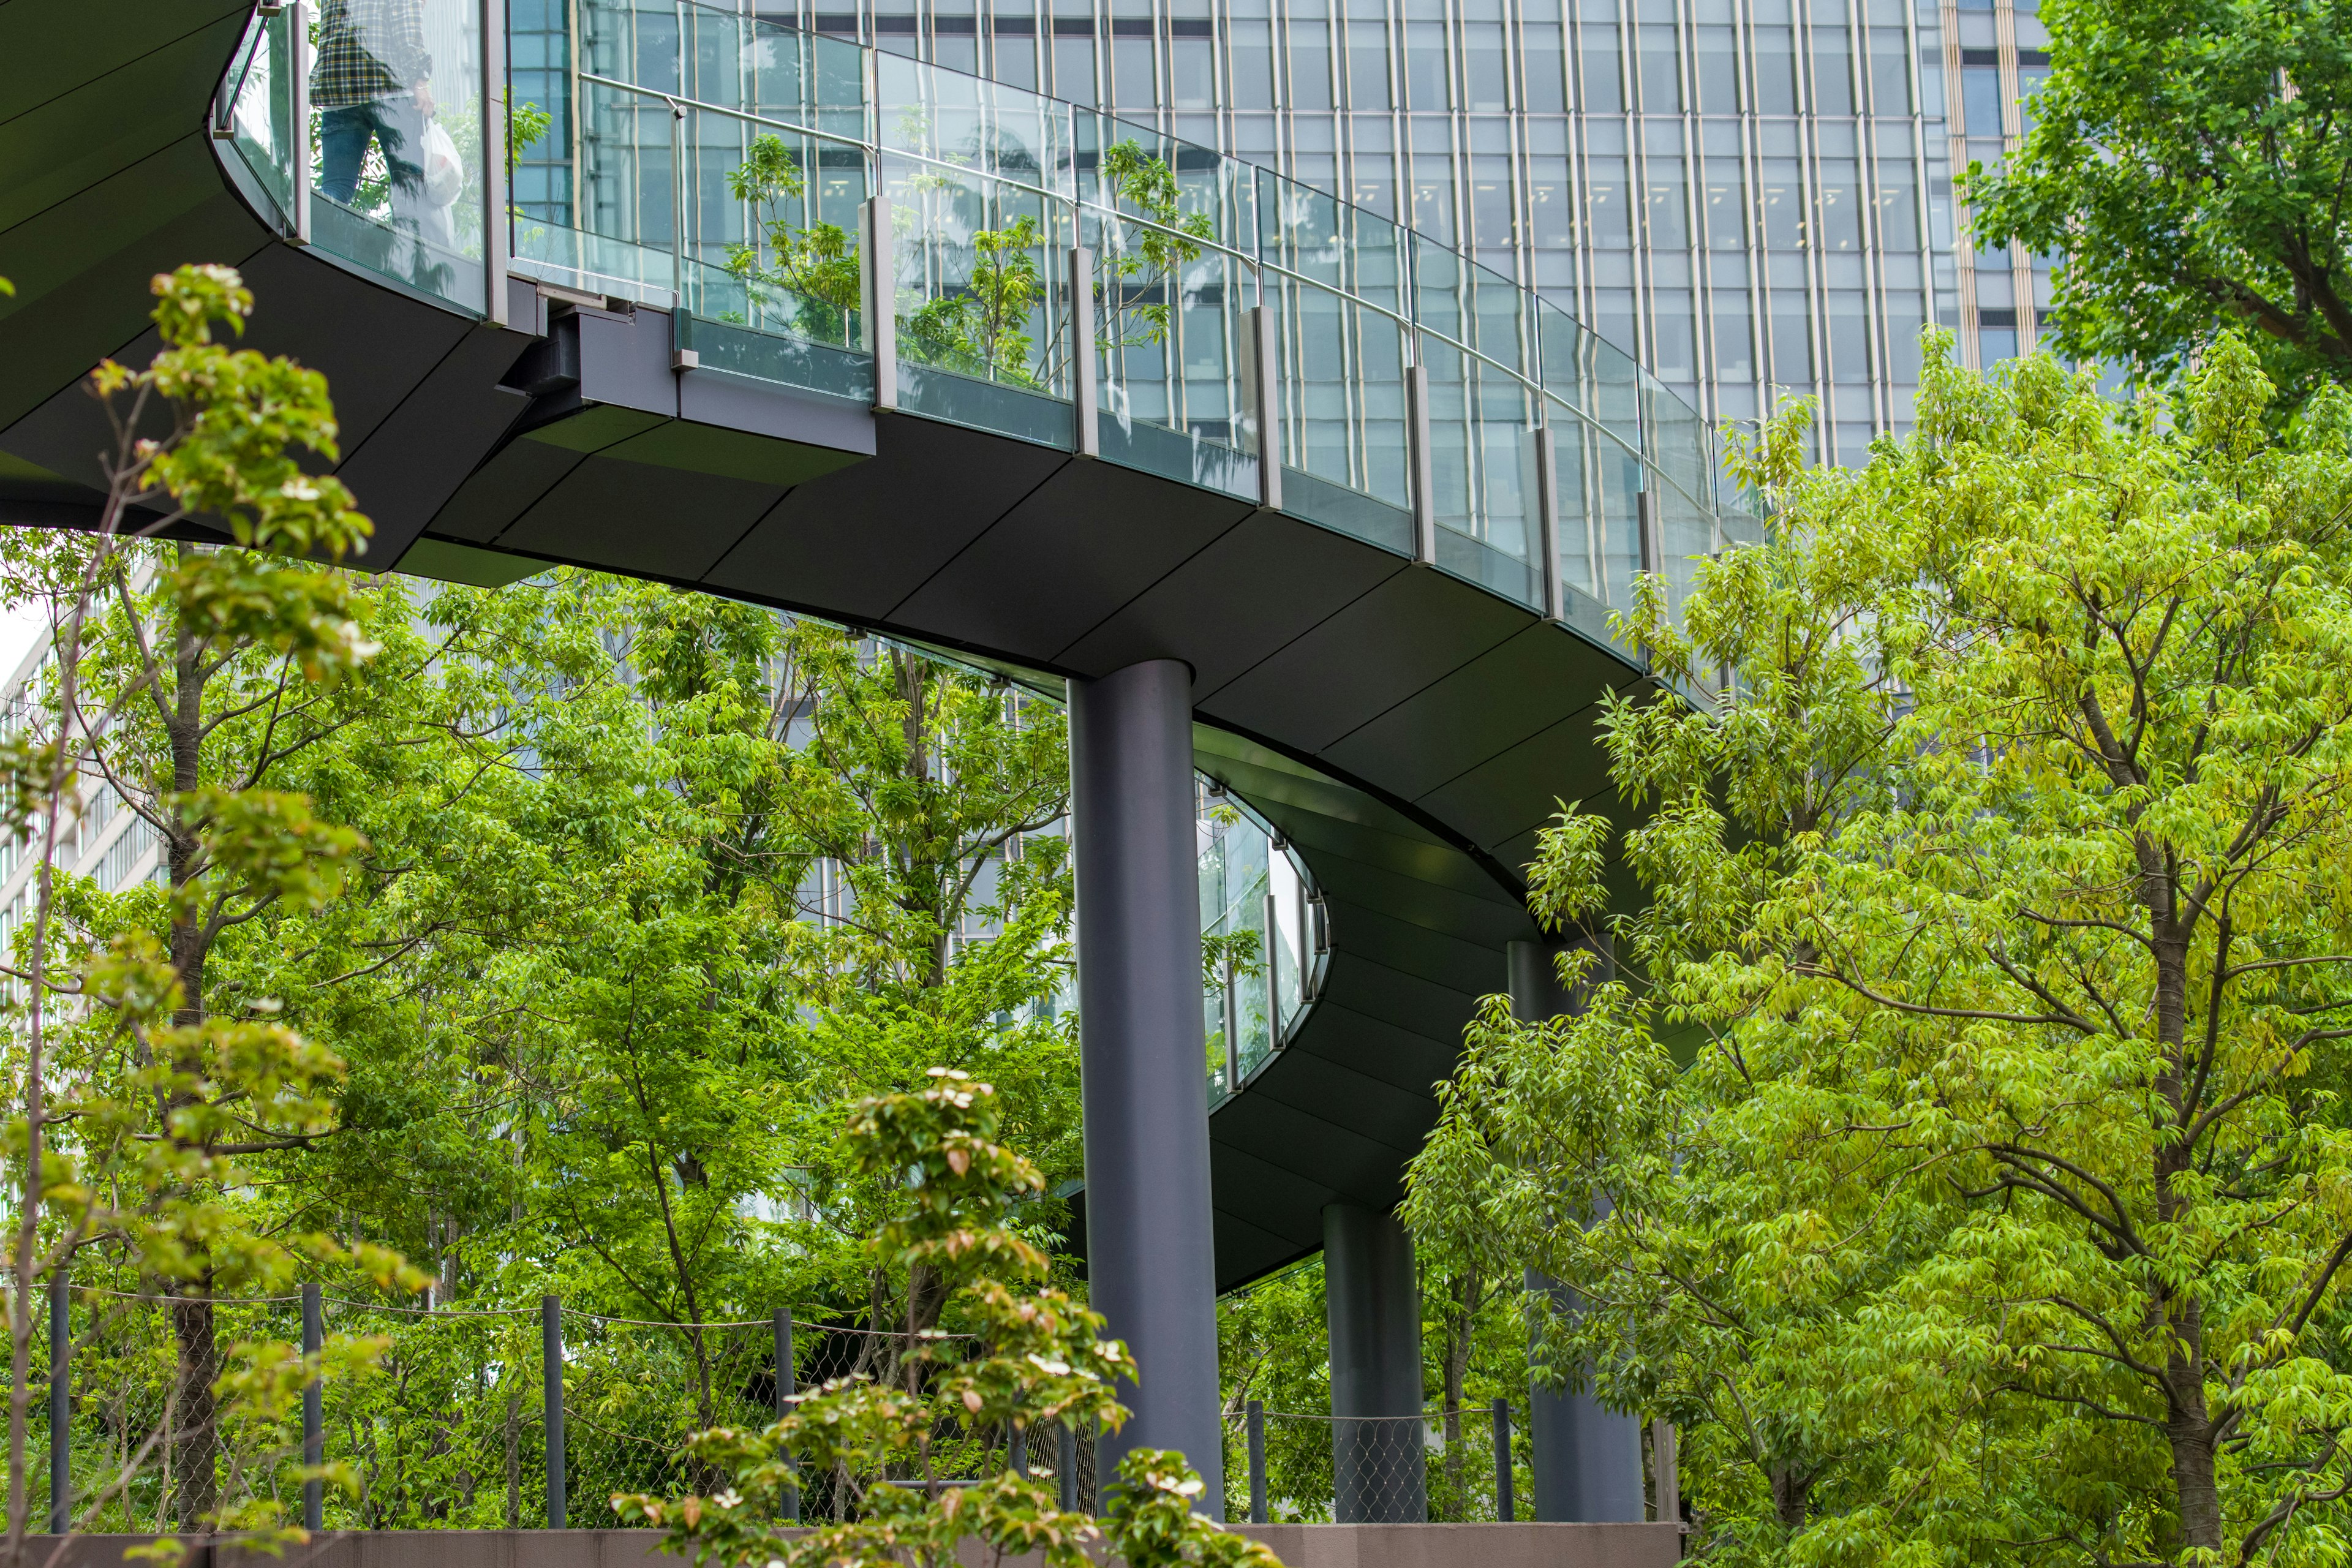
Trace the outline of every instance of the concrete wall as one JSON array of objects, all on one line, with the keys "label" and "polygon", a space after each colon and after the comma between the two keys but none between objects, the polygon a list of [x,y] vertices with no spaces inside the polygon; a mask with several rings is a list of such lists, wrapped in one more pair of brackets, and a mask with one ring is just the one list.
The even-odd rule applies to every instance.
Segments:
[{"label": "concrete wall", "polygon": [[[1675,1526],[1648,1523],[1529,1523],[1235,1526],[1234,1530],[1267,1544],[1289,1568],[1672,1568],[1680,1556],[1679,1533]],[[656,1551],[657,1534],[645,1530],[330,1532],[276,1559],[230,1547],[196,1545],[184,1568],[685,1568],[684,1563]],[[139,1536],[89,1536],[68,1539],[29,1537],[23,1568],[121,1568],[124,1550],[152,1539]],[[1021,1568],[1030,1559],[1006,1559],[1004,1568]],[[967,1557],[977,1568],[984,1557],[968,1549]]]}]

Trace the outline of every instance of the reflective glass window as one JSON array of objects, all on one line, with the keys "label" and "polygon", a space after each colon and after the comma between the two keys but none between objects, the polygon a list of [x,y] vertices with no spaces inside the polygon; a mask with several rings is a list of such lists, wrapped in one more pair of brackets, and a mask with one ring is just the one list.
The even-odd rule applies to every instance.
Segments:
[{"label": "reflective glass window", "polygon": [[1577,107],[1588,112],[1616,112],[1622,110],[1617,30],[1613,26],[1587,24],[1580,27],[1581,101]]},{"label": "reflective glass window", "polygon": [[1696,29],[1694,72],[1699,110],[1706,113],[1730,114],[1738,112],[1738,73],[1734,28],[1727,26],[1702,26]]},{"label": "reflective glass window", "polygon": [[1812,58],[1814,79],[1813,106],[1817,113],[1827,115],[1850,115],[1853,110],[1847,30],[1841,26],[1817,26],[1812,29]]},{"label": "reflective glass window", "polygon": [[1639,27],[1641,108],[1644,113],[1677,113],[1682,107],[1676,27],[1665,25],[1646,24]]}]

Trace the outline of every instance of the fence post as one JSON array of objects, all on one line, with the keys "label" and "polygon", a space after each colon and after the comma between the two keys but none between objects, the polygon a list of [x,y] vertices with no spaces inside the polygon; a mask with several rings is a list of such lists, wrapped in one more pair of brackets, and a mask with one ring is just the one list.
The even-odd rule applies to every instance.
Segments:
[{"label": "fence post", "polygon": [[71,1527],[71,1491],[69,1431],[71,1400],[69,1285],[61,1267],[51,1281],[48,1305],[50,1349],[49,1454],[50,1485],[49,1530],[52,1534],[66,1535]]},{"label": "fence post", "polygon": [[549,1295],[542,1297],[543,1414],[546,1450],[545,1475],[547,1529],[565,1529],[565,1458],[562,1363],[563,1343],[560,1297]]},{"label": "fence post", "polygon": [[1507,1400],[1498,1397],[1493,1401],[1492,1411],[1497,1520],[1510,1522],[1515,1517],[1514,1478],[1511,1456],[1511,1410]]},{"label": "fence post", "polygon": [[[780,1421],[789,1412],[793,1396],[797,1391],[791,1311],[788,1308],[776,1308],[772,1313],[775,1366],[775,1408]],[[797,1522],[800,1517],[800,1495],[796,1479],[786,1483],[782,1498],[782,1511],[787,1521]],[[797,1459],[788,1455],[786,1463],[796,1478]]]},{"label": "fence post", "polygon": [[1015,1425],[1011,1427],[1008,1434],[1008,1468],[1013,1474],[1025,1479],[1030,1475],[1026,1449],[1026,1435],[1024,1427]]},{"label": "fence post", "polygon": [[1075,1428],[1065,1421],[1057,1426],[1059,1449],[1058,1458],[1059,1502],[1063,1512],[1076,1512],[1079,1506],[1077,1467],[1077,1447]]},{"label": "fence post", "polygon": [[1249,1481],[1249,1521],[1254,1524],[1268,1523],[1267,1491],[1264,1415],[1262,1401],[1252,1399],[1246,1404],[1246,1431]]},{"label": "fence post", "polygon": [[1664,1417],[1654,1417],[1650,1424],[1651,1463],[1654,1489],[1654,1510],[1657,1521],[1681,1524],[1678,1464],[1678,1441],[1675,1424]]},{"label": "fence post", "polygon": [[[302,1404],[303,1464],[314,1468],[323,1464],[323,1392],[320,1381],[314,1375],[305,1384]],[[306,1357],[315,1357],[323,1349],[321,1287],[316,1282],[306,1282],[302,1288],[301,1349]],[[303,1517],[305,1529],[315,1532],[322,1529],[322,1481],[314,1476],[303,1483]]]}]

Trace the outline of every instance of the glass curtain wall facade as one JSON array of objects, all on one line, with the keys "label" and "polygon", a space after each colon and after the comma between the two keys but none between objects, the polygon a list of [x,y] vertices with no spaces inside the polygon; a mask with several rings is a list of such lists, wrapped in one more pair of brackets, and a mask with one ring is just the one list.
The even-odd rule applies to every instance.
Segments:
[{"label": "glass curtain wall facade", "polygon": [[[1916,384],[1918,328],[1938,319],[1961,331],[1964,358],[1998,357],[2030,341],[2034,265],[1995,266],[1956,250],[1950,174],[1956,160],[2000,149],[2021,130],[2018,99],[2043,58],[2032,15],[1933,0],[719,0],[725,7],[1054,94],[1263,164],[1412,226],[1532,288],[1643,362],[1710,421],[1754,419],[1783,395],[1818,395],[1823,456],[1855,462],[1875,432],[1907,428]],[[562,74],[578,35],[575,0],[509,0],[516,98],[551,111],[549,133],[517,159],[517,198],[525,216],[571,222],[572,139],[580,133]]]},{"label": "glass curtain wall facade", "polygon": [[[2031,98],[2048,73],[2047,34],[2037,13],[2039,0],[1978,0],[1947,6],[1943,27],[1956,44],[1958,66],[1950,82],[1947,118],[1952,167],[1964,171],[1972,160],[1994,170],[2019,143],[2032,119]],[[2032,350],[2037,343],[2039,313],[2051,303],[2053,259],[2003,246],[1979,250],[1964,242],[1957,257],[1961,308],[1957,321],[1973,349],[1969,363],[1986,366]]]}]

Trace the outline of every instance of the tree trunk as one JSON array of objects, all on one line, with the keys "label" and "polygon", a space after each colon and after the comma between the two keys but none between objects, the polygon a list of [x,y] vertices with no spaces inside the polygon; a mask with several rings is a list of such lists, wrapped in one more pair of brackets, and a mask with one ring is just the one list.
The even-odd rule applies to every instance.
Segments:
[{"label": "tree trunk", "polygon": [[1794,1532],[1805,1525],[1810,1516],[1810,1489],[1812,1478],[1790,1468],[1773,1468],[1769,1477],[1777,1521],[1785,1531]]},{"label": "tree trunk", "polygon": [[211,1532],[219,1506],[217,1470],[219,1443],[213,1389],[219,1373],[213,1304],[209,1300],[175,1300],[171,1308],[178,1359],[177,1433],[179,1482],[176,1498],[176,1525],[184,1533]]},{"label": "tree trunk", "polygon": [[[218,1431],[212,1387],[219,1373],[211,1292],[211,1269],[207,1268],[192,1283],[199,1287],[199,1299],[174,1301],[172,1308],[177,1358],[179,1483],[177,1521],[183,1531],[209,1531],[219,1505],[217,1484]],[[186,793],[200,786],[204,679],[200,643],[184,617],[175,629],[172,715],[166,721],[173,791]],[[205,973],[210,941],[192,911],[176,911],[167,935],[168,958],[180,981],[183,1003],[172,1018],[176,1028],[195,1029],[205,1020]],[[193,826],[174,822],[165,843],[173,889],[183,887],[196,870],[201,847]],[[180,1065],[197,1082],[205,1078],[203,1063],[192,1059]],[[188,1100],[177,1098],[163,1107],[163,1124]],[[184,562],[193,548],[184,542],[178,548]]]}]

